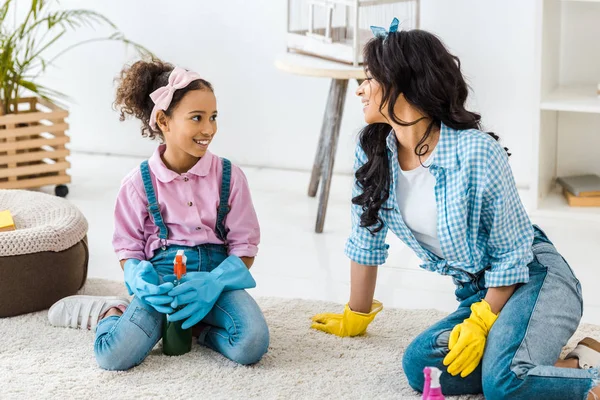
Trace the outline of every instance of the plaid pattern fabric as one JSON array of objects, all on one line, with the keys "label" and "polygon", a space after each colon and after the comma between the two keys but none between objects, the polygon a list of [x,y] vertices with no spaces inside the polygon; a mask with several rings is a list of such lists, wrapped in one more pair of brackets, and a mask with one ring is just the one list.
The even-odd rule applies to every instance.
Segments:
[{"label": "plaid pattern fabric", "polygon": [[[435,156],[429,169],[436,179],[435,193],[437,206],[438,234],[444,258],[439,257],[421,246],[402,219],[396,196],[396,185],[399,168],[396,137],[393,131],[387,136],[387,147],[391,180],[388,199],[379,213],[385,225],[380,232],[372,235],[366,227],[360,227],[361,206],[352,205],[352,231],[346,243],[345,252],[350,259],[360,264],[374,266],[383,264],[387,260],[389,246],[384,242],[389,229],[412,249],[423,262],[422,268],[452,276],[457,282],[472,282],[478,274],[485,270],[486,287],[496,287],[528,282],[529,278],[528,265],[532,260],[533,227],[520,200],[505,150],[499,143],[486,133],[476,130],[457,131],[442,124]],[[359,144],[355,156],[355,171],[368,160]],[[359,195],[362,191],[355,182],[352,197]]]}]

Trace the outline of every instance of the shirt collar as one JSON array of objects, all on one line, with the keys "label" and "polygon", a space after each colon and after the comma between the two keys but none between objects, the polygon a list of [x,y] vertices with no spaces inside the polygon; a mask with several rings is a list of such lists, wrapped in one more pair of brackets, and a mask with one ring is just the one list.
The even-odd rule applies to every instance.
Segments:
[{"label": "shirt collar", "polygon": [[[457,151],[458,139],[458,131],[447,126],[443,123],[441,123],[440,132],[440,137],[435,149],[436,155],[432,160],[431,166],[437,166],[446,169],[456,169],[458,166],[458,155]],[[392,129],[387,137],[386,142],[388,148],[393,154],[397,154],[397,140],[394,132]]]},{"label": "shirt collar", "polygon": [[[160,181],[165,183],[170,182],[181,175],[166,167],[161,157],[166,149],[166,144],[161,144],[153,153],[148,162],[154,176]],[[205,154],[192,168],[182,175],[191,174],[202,177],[208,175],[214,155],[208,151]]]},{"label": "shirt collar", "polygon": [[441,123],[439,140],[436,146],[436,156],[433,158],[432,165],[436,165],[445,169],[454,169],[458,168],[458,151],[457,153],[459,131],[449,127],[442,123]]}]

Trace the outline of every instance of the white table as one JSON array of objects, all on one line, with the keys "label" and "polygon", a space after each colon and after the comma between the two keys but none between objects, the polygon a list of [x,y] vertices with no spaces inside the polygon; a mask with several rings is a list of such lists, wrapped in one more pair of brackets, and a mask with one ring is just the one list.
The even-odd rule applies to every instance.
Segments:
[{"label": "white table", "polygon": [[349,80],[356,79],[360,84],[365,78],[364,68],[326,60],[311,56],[294,53],[285,53],[277,58],[275,64],[278,69],[291,73],[305,76],[329,78],[331,82],[327,103],[309,185],[308,193],[309,197],[315,197],[317,192],[320,180],[322,181],[317,219],[315,229],[316,233],[322,233],[323,229],[330,188],[331,180],[346,94]]}]

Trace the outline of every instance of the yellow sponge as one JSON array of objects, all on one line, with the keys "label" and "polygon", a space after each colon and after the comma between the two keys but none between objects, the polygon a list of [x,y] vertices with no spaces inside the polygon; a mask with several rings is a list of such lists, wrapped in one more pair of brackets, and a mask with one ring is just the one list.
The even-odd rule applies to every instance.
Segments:
[{"label": "yellow sponge", "polygon": [[13,219],[11,214],[9,210],[4,210],[6,211],[0,211],[0,232],[6,231],[10,231],[15,230],[15,227]]}]

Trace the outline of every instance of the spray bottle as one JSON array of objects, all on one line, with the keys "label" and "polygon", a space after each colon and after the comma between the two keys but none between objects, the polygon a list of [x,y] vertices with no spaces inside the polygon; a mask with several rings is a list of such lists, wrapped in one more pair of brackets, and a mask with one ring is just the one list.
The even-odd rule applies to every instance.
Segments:
[{"label": "spray bottle", "polygon": [[425,367],[423,373],[424,371],[424,379],[423,400],[444,400],[445,398],[442,393],[440,383],[440,378],[441,372],[438,368],[434,367]]},{"label": "spray bottle", "polygon": [[[163,321],[163,353],[172,356],[185,354],[191,350],[192,340],[192,328],[184,329],[181,326],[184,321],[178,321],[168,322],[166,316]],[[186,264],[187,260],[183,250],[178,250],[175,257],[174,266],[175,281],[173,282],[176,287],[179,284],[182,277],[186,272]]]}]

